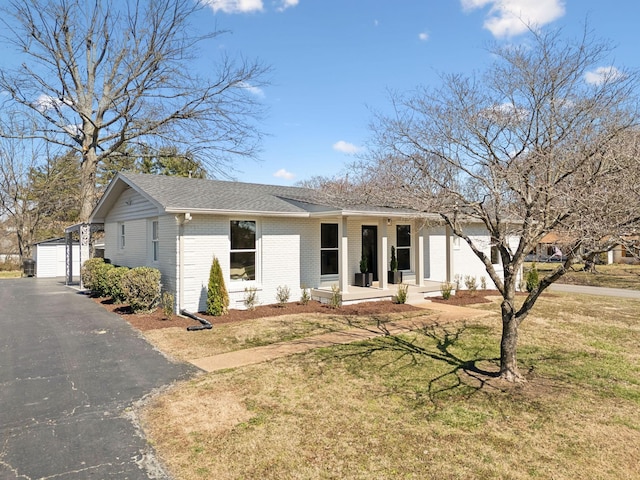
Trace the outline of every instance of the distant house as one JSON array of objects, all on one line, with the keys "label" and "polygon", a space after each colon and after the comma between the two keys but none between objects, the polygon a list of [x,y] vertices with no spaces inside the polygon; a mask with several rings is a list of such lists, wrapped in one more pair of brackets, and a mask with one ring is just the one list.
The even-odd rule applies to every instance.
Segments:
[{"label": "distant house", "polygon": [[[336,207],[328,204],[318,192],[304,188],[138,174],[119,173],[112,181],[91,216],[91,223],[104,224],[104,256],[114,264],[129,266],[151,266],[160,269],[164,289],[174,293],[178,310],[201,311],[205,310],[209,273],[214,256],[219,259],[231,298],[230,308],[243,308],[247,288],[255,288],[261,304],[276,304],[278,288],[286,286],[291,290],[291,301],[298,301],[303,288],[308,290],[313,298],[326,301],[331,295],[331,286],[338,286],[344,303],[373,299],[390,298],[397,293],[397,286],[389,284],[387,276],[392,245],[397,253],[398,268],[403,274],[403,283],[410,285],[410,294],[422,297],[439,291],[441,282],[470,275],[479,279],[486,274],[484,267],[466,244],[452,234],[437,218],[414,211],[368,205]],[[363,255],[366,259],[374,282],[370,288],[355,287],[355,278]],[[469,225],[475,239],[486,244],[487,256],[491,253],[490,237],[481,225]]]}]

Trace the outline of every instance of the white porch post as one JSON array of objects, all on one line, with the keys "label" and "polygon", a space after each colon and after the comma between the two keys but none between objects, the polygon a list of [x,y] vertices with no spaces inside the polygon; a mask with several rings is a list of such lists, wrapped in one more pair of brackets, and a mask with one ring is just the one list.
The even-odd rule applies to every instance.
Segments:
[{"label": "white porch post", "polygon": [[381,220],[381,234],[379,239],[379,243],[378,247],[379,251],[379,262],[378,266],[379,288],[387,290],[388,286],[387,267],[388,261],[387,257],[388,241],[388,230],[387,225],[388,223],[386,219]]},{"label": "white porch post", "polygon": [[451,282],[454,276],[453,273],[454,269],[452,251],[452,243],[453,241],[452,232],[448,224],[445,228],[446,255],[446,281]]},{"label": "white porch post", "polygon": [[348,268],[349,264],[348,259],[348,239],[347,218],[343,217],[340,223],[340,237],[339,260],[339,264],[338,268],[339,272],[339,288],[342,293],[347,293],[349,290],[349,273]]},{"label": "white porch post", "polygon": [[424,268],[425,254],[424,247],[425,249],[424,234],[425,228],[422,224],[418,229],[416,238],[415,239],[415,282],[417,286],[424,286],[424,279],[425,275]]},{"label": "white porch post", "polygon": [[[90,235],[91,225],[84,223],[80,225],[79,234],[80,239],[79,258],[79,264],[81,268],[85,261],[89,259],[90,255]],[[82,280],[80,276],[80,288],[83,288]]]}]

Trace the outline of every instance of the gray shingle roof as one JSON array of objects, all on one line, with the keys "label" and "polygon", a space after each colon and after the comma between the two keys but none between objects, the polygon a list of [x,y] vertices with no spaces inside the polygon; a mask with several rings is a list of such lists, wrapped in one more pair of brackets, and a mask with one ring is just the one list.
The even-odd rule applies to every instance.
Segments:
[{"label": "gray shingle roof", "polygon": [[417,211],[370,205],[336,205],[335,199],[330,201],[321,191],[300,187],[282,186],[215,180],[128,173],[121,172],[114,179],[91,216],[91,222],[102,222],[118,197],[128,187],[133,188],[158,206],[159,210],[169,213],[205,213],[238,212],[261,215],[308,216],[326,214],[332,216],[338,214],[349,215],[393,216],[412,217],[416,215]]},{"label": "gray shingle roof", "polygon": [[273,213],[294,213],[328,211],[335,211],[335,208],[321,203],[320,194],[313,190],[299,187],[277,186],[216,180],[127,173],[121,175],[137,188],[154,199],[167,211],[189,211],[193,210],[214,211],[219,210]]}]

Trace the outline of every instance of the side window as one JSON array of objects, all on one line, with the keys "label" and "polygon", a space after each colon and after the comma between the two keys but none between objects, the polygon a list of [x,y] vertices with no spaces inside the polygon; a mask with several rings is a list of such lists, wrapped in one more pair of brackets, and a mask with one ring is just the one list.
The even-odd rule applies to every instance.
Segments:
[{"label": "side window", "polygon": [[118,223],[118,233],[119,237],[118,238],[118,244],[120,249],[124,249],[126,244],[125,225],[122,221],[121,223]]},{"label": "side window", "polygon": [[159,224],[157,220],[153,220],[152,223],[152,232],[151,239],[152,255],[153,261],[156,262],[159,260],[159,235],[158,228]]},{"label": "side window", "polygon": [[230,224],[230,277],[232,281],[252,281],[256,279],[256,221],[232,220]]},{"label": "side window", "polygon": [[398,264],[398,270],[410,270],[411,266],[411,225],[396,225],[396,253]]},{"label": "side window", "polygon": [[339,251],[338,247],[339,243],[338,234],[338,223],[321,223],[321,275],[325,275],[338,274],[338,263]]}]

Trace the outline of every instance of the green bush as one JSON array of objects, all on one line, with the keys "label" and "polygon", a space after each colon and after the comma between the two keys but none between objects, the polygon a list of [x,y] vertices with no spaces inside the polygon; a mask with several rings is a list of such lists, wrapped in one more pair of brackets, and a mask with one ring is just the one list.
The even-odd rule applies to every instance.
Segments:
[{"label": "green bush", "polygon": [[394,302],[398,304],[405,304],[407,300],[408,296],[408,290],[409,286],[406,284],[399,284],[397,289],[397,293],[394,297]]},{"label": "green bush", "polygon": [[95,296],[102,297],[106,297],[110,296],[109,287],[108,272],[116,268],[111,264],[107,263],[97,264],[94,270],[93,275],[94,275],[92,292]]},{"label": "green bush", "polygon": [[253,311],[258,304],[258,296],[256,287],[246,287],[244,290],[244,304],[247,310]]},{"label": "green bush", "polygon": [[174,312],[174,301],[175,299],[173,294],[167,291],[164,291],[161,296],[161,305],[164,316],[167,319],[172,319]]},{"label": "green bush", "polygon": [[290,289],[288,286],[284,285],[285,286],[278,286],[277,288],[276,297],[277,301],[280,306],[284,306],[289,301],[290,295]]},{"label": "green bush", "polygon": [[310,293],[308,288],[304,287],[302,287],[301,297],[299,303],[303,305],[307,305],[309,302],[311,298]]},{"label": "green bush", "polygon": [[224,315],[228,312],[229,300],[229,296],[226,288],[222,271],[218,259],[214,256],[210,273],[207,295],[207,314],[217,316]]},{"label": "green bush", "polygon": [[129,267],[115,267],[107,270],[106,275],[107,296],[111,297],[114,303],[119,304],[126,302],[125,295],[122,286],[122,280],[129,270]]},{"label": "green bush", "polygon": [[451,297],[451,293],[453,289],[454,285],[448,281],[446,282],[441,283],[440,288],[441,293],[444,300],[447,300]]},{"label": "green bush", "polygon": [[126,301],[134,313],[143,313],[153,311],[159,304],[161,293],[161,274],[159,270],[151,267],[136,267],[129,270],[123,277],[121,282]]},{"label": "green bush", "polygon": [[531,292],[537,288],[540,282],[538,272],[535,263],[533,263],[530,270],[526,273],[526,281],[525,283],[527,292]]},{"label": "green bush", "polygon": [[83,287],[91,291],[94,289],[95,271],[99,266],[104,264],[104,259],[96,257],[97,258],[91,258],[85,261],[82,266],[81,271],[81,279]]}]

